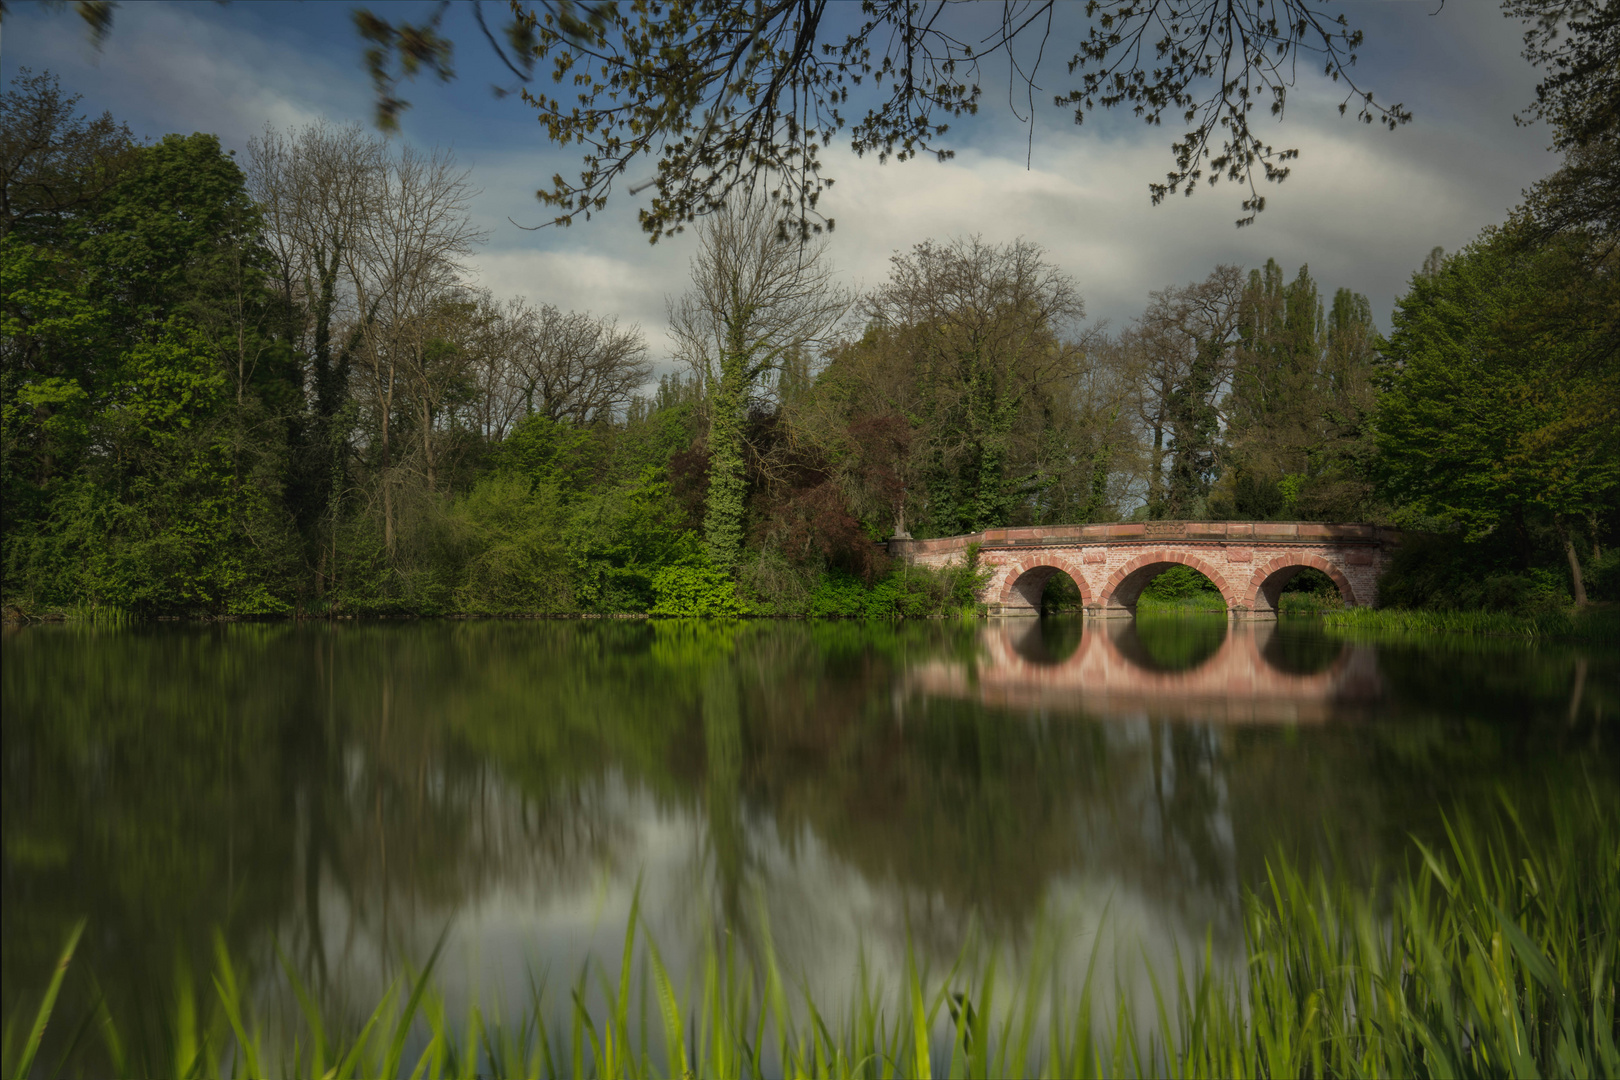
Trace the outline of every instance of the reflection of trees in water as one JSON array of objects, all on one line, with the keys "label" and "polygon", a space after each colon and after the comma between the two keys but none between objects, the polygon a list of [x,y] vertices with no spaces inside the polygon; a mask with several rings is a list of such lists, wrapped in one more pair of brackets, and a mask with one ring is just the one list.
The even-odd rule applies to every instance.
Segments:
[{"label": "reflection of trees in water", "polygon": [[[345,964],[353,949],[386,961],[401,950],[420,957],[419,934],[495,884],[524,877],[538,883],[567,881],[571,864],[600,859],[612,843],[613,821],[595,809],[582,812],[583,789],[518,799],[488,756],[458,750],[433,707],[443,659],[410,628],[347,628],[336,632],[277,626],[107,634],[41,634],[7,642],[5,678],[5,1001],[38,990],[70,923],[82,914],[91,920],[81,957],[112,995],[109,1006],[130,1039],[159,1038],[173,999],[165,980],[179,962],[200,973],[211,965],[209,934],[219,925],[248,978],[274,967],[266,948],[272,930],[317,991],[342,983],[327,964]],[[63,1015],[71,1015],[90,987],[70,981]],[[342,939],[328,940],[324,924],[336,901]]]},{"label": "reflection of trees in water", "polygon": [[1292,674],[1309,675],[1327,670],[1342,654],[1346,646],[1342,641],[1323,634],[1314,627],[1284,620],[1279,622],[1261,649],[1262,660],[1278,670]]},{"label": "reflection of trees in water", "polygon": [[1228,617],[1223,613],[1209,615],[1174,615],[1163,617],[1144,615],[1136,618],[1112,620],[1107,628],[1116,648],[1129,659],[1146,670],[1174,672],[1193,669],[1214,655],[1226,639],[1228,632]]},{"label": "reflection of trees in water", "polygon": [[[179,963],[206,966],[211,926],[222,924],[235,944],[273,924],[290,905],[295,839],[289,822],[297,807],[279,765],[287,753],[275,715],[285,698],[239,693],[245,687],[265,688],[257,661],[287,639],[270,628],[254,628],[227,648],[216,633],[108,632],[51,628],[9,636],[4,648],[3,725],[5,864],[3,958],[5,1012],[42,987],[69,925],[84,915],[91,923],[80,949],[81,966],[97,970],[128,1042],[159,1029],[173,999],[167,980]],[[63,1016],[87,1007],[91,987],[76,977],[64,986]]]}]

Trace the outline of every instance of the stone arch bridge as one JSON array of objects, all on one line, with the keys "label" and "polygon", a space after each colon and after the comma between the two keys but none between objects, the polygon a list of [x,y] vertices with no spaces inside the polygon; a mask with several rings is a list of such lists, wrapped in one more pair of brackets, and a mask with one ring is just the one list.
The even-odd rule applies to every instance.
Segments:
[{"label": "stone arch bridge", "polygon": [[1290,580],[1307,567],[1320,570],[1334,581],[1346,606],[1371,606],[1376,598],[1376,583],[1400,537],[1399,531],[1370,525],[1269,522],[1185,522],[1152,521],[1121,524],[990,529],[979,533],[928,540],[893,538],[886,543],[891,556],[918,564],[941,566],[963,559],[970,544],[980,545],[980,565],[994,571],[981,596],[993,616],[1039,615],[1043,587],[1060,570],[1078,585],[1087,615],[1133,616],[1141,591],[1154,577],[1175,565],[1186,565],[1204,574],[1220,590],[1230,614],[1274,618],[1280,593]]}]

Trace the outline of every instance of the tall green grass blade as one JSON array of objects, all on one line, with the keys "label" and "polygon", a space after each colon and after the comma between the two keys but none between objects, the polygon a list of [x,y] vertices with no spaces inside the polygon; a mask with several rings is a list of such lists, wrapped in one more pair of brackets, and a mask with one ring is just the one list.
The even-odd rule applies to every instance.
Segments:
[{"label": "tall green grass blade", "polygon": [[908,1075],[918,1080],[932,1080],[930,1049],[928,1012],[925,1006],[921,980],[916,967],[915,958],[908,929],[906,955],[906,976],[910,1007],[911,1058],[912,1066]]},{"label": "tall green grass blade", "polygon": [[264,1071],[260,1066],[255,1040],[250,1037],[243,1022],[240,992],[222,932],[217,927],[214,932],[214,947],[217,969],[214,981],[216,992],[237,1042],[237,1051],[241,1064],[249,1076],[256,1077],[263,1075]]},{"label": "tall green grass blade", "polygon": [[972,1076],[981,1080],[989,1076],[990,1019],[993,1013],[998,956],[992,948],[986,970],[981,978],[978,992],[979,1008],[970,1021],[971,1042],[968,1066]]},{"label": "tall green grass blade", "polygon": [[[349,1080],[362,1074],[366,1054],[372,1033],[383,1016],[393,1008],[397,986],[391,985],[385,993],[383,1000],[372,1013],[357,1036],[354,1043],[333,1069],[325,1075],[335,1080]],[[365,1069],[368,1073],[373,1070]]]},{"label": "tall green grass blade", "polygon": [[[448,924],[441,932],[422,971],[415,979],[403,1013],[395,1022],[395,1028],[383,1062],[382,1075],[391,1078],[398,1075],[404,1044],[419,1006],[447,937]],[[472,1056],[476,1057],[476,1047]]]},{"label": "tall green grass blade", "polygon": [[[309,1075],[323,1077],[327,1075],[326,1057],[327,1043],[324,1024],[317,1006],[293,966],[278,944],[275,950],[279,961],[311,1033],[312,1042]],[[294,1071],[299,1071],[301,1063],[296,1048],[292,1060]]]},{"label": "tall green grass blade", "polygon": [[[666,1042],[667,1066],[671,1077],[687,1076],[691,1071],[684,1038],[679,1000],[655,943],[649,935],[647,939],[648,957],[652,969],[655,990],[663,1022]],[[575,1076],[580,1075],[577,1054]]]},{"label": "tall green grass blade", "polygon": [[197,1030],[196,1004],[189,971],[183,956],[176,956],[176,977],[177,1021],[174,1034],[175,1044],[171,1059],[175,1077],[191,1077],[196,1070],[201,1056],[201,1045]]}]

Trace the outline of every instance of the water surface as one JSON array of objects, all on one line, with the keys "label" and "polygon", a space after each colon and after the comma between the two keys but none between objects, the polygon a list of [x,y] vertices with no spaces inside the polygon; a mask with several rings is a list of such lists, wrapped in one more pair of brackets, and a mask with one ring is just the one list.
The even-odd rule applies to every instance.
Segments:
[{"label": "water surface", "polygon": [[[1549,803],[1591,789],[1613,800],[1620,774],[1620,678],[1610,655],[1568,646],[1448,637],[1373,644],[1330,636],[1310,621],[1230,625],[1220,616],[971,623],[438,622],[8,629],[0,669],[4,771],[3,1012],[37,993],[71,924],[89,918],[80,964],[95,974],[113,1012],[145,1023],[169,1001],[177,970],[207,971],[216,927],[254,986],[276,984],[276,947],[333,1011],[364,1016],[404,961],[420,962],[444,934],[440,975],[452,997],[527,1001],[531,976],[565,986],[592,955],[615,961],[637,882],[650,927],[677,971],[711,933],[753,946],[766,937],[815,992],[837,998],[849,984],[859,954],[893,978],[909,938],[935,961],[955,955],[973,926],[1014,963],[1057,940],[1065,949],[1166,962],[1189,943],[1231,957],[1242,947],[1242,895],[1277,851],[1363,883],[1406,862],[1413,837],[1443,837],[1442,815],[1508,796],[1533,830]],[[83,978],[64,992],[81,1006],[91,991]]]}]

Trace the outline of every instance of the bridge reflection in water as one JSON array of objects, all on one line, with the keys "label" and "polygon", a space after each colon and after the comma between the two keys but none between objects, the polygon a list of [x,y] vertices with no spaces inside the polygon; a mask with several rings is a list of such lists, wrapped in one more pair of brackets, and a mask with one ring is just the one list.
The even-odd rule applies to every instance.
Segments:
[{"label": "bridge reflection in water", "polygon": [[1106,622],[1070,618],[1019,622],[993,621],[982,630],[976,660],[934,659],[908,671],[907,688],[922,695],[966,698],[988,706],[1022,711],[1069,712],[1109,719],[1155,719],[1240,724],[1318,723],[1362,715],[1384,692],[1373,647],[1293,634],[1274,623],[1228,622],[1225,618]]}]

